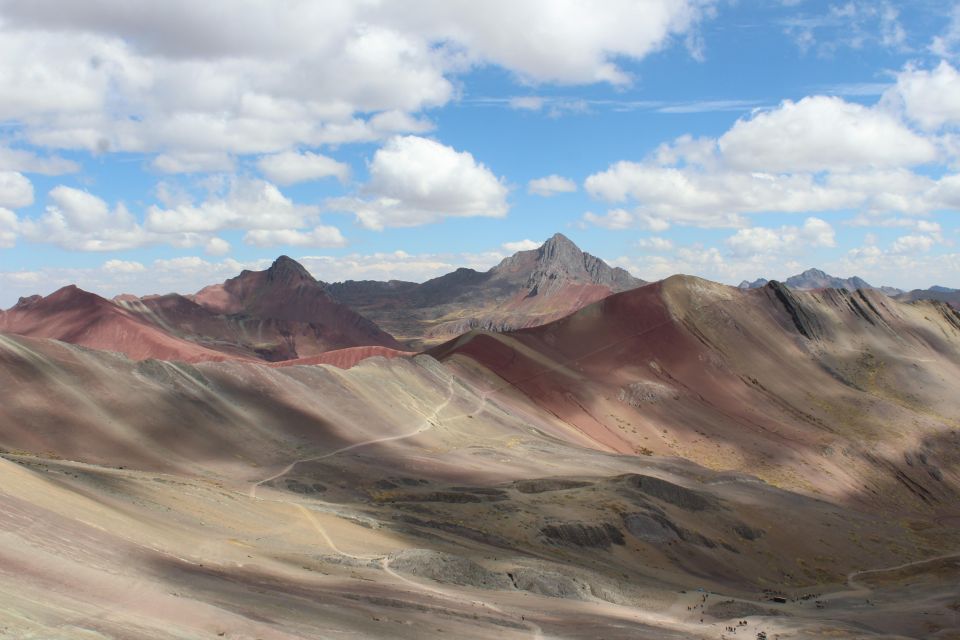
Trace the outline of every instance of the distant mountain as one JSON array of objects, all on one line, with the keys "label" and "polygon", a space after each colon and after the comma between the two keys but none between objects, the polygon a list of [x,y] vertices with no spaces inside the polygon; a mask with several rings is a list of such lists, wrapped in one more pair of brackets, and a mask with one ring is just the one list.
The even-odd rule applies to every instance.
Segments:
[{"label": "distant mountain", "polygon": [[23,298],[12,308],[0,314],[0,331],[38,338],[50,338],[96,349],[120,352],[135,360],[151,358],[186,361],[223,360],[231,356],[172,335],[160,327],[102,297],[71,285],[62,288],[46,297],[34,296]]},{"label": "distant mountain", "polygon": [[486,272],[463,268],[420,284],[395,281],[388,282],[350,281],[328,285],[327,290],[334,298],[373,320],[407,344],[417,347],[437,343],[476,328],[501,331],[540,325],[565,316],[610,294],[634,288],[645,283],[621,268],[611,267],[600,259],[582,251],[564,235],[557,233],[536,249],[518,252]]},{"label": "distant mountain", "polygon": [[287,256],[281,256],[265,271],[245,271],[221,284],[208,286],[193,296],[175,294],[142,297],[120,296],[115,301],[132,313],[174,335],[215,350],[273,361],[279,361],[316,356],[328,351],[360,346],[373,346],[400,349],[393,337],[345,305],[332,299],[326,291],[326,284],[317,280],[300,264]]},{"label": "distant mountain", "polygon": [[899,301],[908,302],[912,302],[924,300],[934,300],[947,303],[955,309],[960,310],[960,290],[939,286],[934,286],[924,290],[918,289],[907,292],[902,292],[898,295],[893,296]]},{"label": "distant mountain", "polygon": [[[927,289],[918,289],[907,292],[895,287],[886,286],[874,287],[861,278],[856,276],[844,279],[830,275],[818,269],[810,269],[800,274],[788,278],[783,282],[790,288],[800,290],[824,289],[828,288],[852,291],[867,289],[874,289],[880,291],[888,296],[904,302],[908,302],[924,300],[935,300],[945,302],[960,311],[960,290],[942,286],[933,286]],[[761,288],[767,284],[768,280],[761,278],[752,282],[744,280],[738,287],[743,290]]]},{"label": "distant mountain", "polygon": [[785,284],[794,289],[806,290],[830,288],[852,291],[863,289],[873,289],[874,287],[859,277],[855,276],[845,279],[830,275],[818,269],[808,269],[802,273],[786,279]]},{"label": "distant mountain", "polygon": [[[805,271],[800,274],[789,277],[784,282],[789,288],[803,290],[824,289],[829,288],[853,291],[861,289],[872,289],[876,288],[857,276],[845,279],[833,276],[818,269],[813,268]],[[756,289],[765,286],[769,281],[763,277],[752,282],[744,281],[739,284],[739,289]]]},{"label": "distant mountain", "polygon": [[737,287],[742,290],[755,289],[761,288],[770,282],[764,278],[760,278],[751,282],[744,279]]}]

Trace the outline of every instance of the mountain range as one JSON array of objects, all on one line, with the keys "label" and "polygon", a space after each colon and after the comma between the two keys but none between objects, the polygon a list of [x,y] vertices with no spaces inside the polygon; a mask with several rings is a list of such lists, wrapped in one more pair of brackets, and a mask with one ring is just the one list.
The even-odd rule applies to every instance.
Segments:
[{"label": "mountain range", "polygon": [[[784,284],[793,289],[802,290],[810,290],[831,288],[851,291],[871,289],[876,289],[891,297],[904,301],[929,300],[937,300],[946,302],[955,308],[960,309],[960,290],[939,286],[933,286],[927,289],[918,289],[907,292],[897,288],[888,286],[875,287],[859,277],[841,278],[828,274],[821,270],[812,268],[784,280]],[[741,289],[753,289],[760,288],[768,284],[769,280],[761,278],[751,282],[744,280],[737,286]]]},{"label": "mountain range", "polygon": [[[104,298],[72,287],[22,300],[0,316],[0,569],[0,636],[72,638],[424,638],[730,638],[736,628],[750,637],[952,638],[960,572],[960,312],[940,300],[903,300],[867,286],[802,288],[778,282],[740,289],[685,275],[645,284],[583,252],[559,235],[484,272],[461,270],[425,283],[322,283],[289,257],[189,295]],[[816,285],[836,282],[819,271],[803,280]]]},{"label": "mountain range", "polygon": [[[653,637],[718,638],[734,625],[770,637],[938,637],[929,625],[949,630],[956,594],[960,471],[960,314],[939,301],[901,302],[870,289],[798,291],[775,282],[746,291],[686,275],[610,295],[548,324],[503,332],[474,329],[414,357],[367,358],[346,370],[323,366],[268,366],[251,358],[189,363],[133,359],[56,340],[0,333],[0,523],[5,533],[0,558],[16,571],[0,573],[4,604],[19,615],[2,623],[17,637],[323,637],[333,630],[342,637]],[[194,304],[232,319],[283,301],[258,297],[278,281],[316,302],[316,284],[287,260],[271,268],[197,293]],[[69,327],[79,326],[74,299],[84,299],[96,326],[148,329],[154,326],[121,306],[69,290],[22,305],[45,304],[46,331],[54,331],[58,300]]]},{"label": "mountain range", "polygon": [[423,283],[399,282],[350,281],[329,285],[327,290],[333,297],[368,317],[410,346],[418,348],[443,341],[477,328],[499,331],[535,326],[557,319],[611,294],[637,287],[645,283],[620,268],[612,268],[600,259],[582,251],[563,234],[555,234],[537,249],[518,252],[484,273],[464,268]]},{"label": "mountain range", "polygon": [[46,297],[27,297],[0,316],[0,331],[35,337],[53,338],[94,348],[118,350],[135,359],[156,358],[192,361],[234,358],[278,362],[314,358],[328,352],[359,347],[380,347],[388,351],[402,351],[437,343],[474,328],[507,330],[539,325],[564,316],[610,294],[641,285],[643,281],[584,252],[559,233],[535,250],[518,252],[485,273],[464,268],[423,283],[357,281],[329,284],[315,279],[300,263],[282,255],[265,271],[245,271],[221,284],[211,285],[192,295],[119,296],[110,301],[70,285]]}]

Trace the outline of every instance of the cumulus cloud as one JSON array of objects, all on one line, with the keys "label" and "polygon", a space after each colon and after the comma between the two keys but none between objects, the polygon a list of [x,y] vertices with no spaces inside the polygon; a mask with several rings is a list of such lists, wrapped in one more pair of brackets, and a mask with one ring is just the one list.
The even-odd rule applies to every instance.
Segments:
[{"label": "cumulus cloud", "polygon": [[931,162],[937,158],[937,148],[931,141],[913,132],[893,115],[880,109],[873,109],[835,97],[813,96],[794,102],[788,100],[775,109],[759,113],[748,119],[741,119],[717,141],[718,147],[725,163],[734,169],[775,173],[790,172],[846,171],[865,168],[885,168],[909,166]]},{"label": "cumulus cloud", "polygon": [[102,268],[106,273],[138,273],[146,271],[146,267],[142,263],[135,261],[126,261],[113,259],[105,262]]},{"label": "cumulus cloud", "polygon": [[146,226],[149,230],[160,233],[179,233],[183,232],[206,233],[229,229],[260,230],[299,229],[316,219],[319,210],[317,206],[296,204],[271,183],[257,179],[231,178],[222,191],[199,203],[180,203],[167,208],[154,205],[147,210]]},{"label": "cumulus cloud", "polygon": [[916,167],[941,167],[948,154],[945,138],[914,130],[897,115],[889,95],[871,108],[834,97],[812,96],[796,102],[786,101],[773,110],[760,111],[740,120],[718,138],[683,136],[662,146],[643,161],[619,161],[588,177],[583,185],[592,197],[614,203],[635,203],[635,209],[619,208],[602,217],[588,212],[583,222],[611,228],[641,227],[650,217],[671,224],[705,227],[749,228],[751,216],[773,212],[802,214],[854,210],[856,219],[867,220],[893,215],[922,216],[935,210],[955,208],[960,202],[960,177],[949,172],[934,179]]},{"label": "cumulus cloud", "polygon": [[779,228],[755,227],[741,229],[725,241],[734,256],[748,256],[758,254],[770,254],[788,252],[796,252],[803,249],[821,247],[832,247],[836,245],[834,228],[822,219],[811,217],[806,219],[802,227],[784,226]]},{"label": "cumulus cloud", "polygon": [[55,244],[66,249],[85,251],[109,251],[135,248],[149,243],[151,239],[147,233],[123,204],[119,203],[111,209],[105,201],[89,192],[60,185],[51,190],[49,196],[50,203],[39,218],[27,218],[20,222],[22,237],[33,242]]},{"label": "cumulus cloud", "polygon": [[946,125],[955,126],[960,124],[960,74],[949,62],[941,61],[937,67],[931,70],[909,67],[897,75],[897,84],[884,95],[888,101],[901,105],[907,117],[925,129],[934,130]]},{"label": "cumulus cloud", "polygon": [[913,234],[898,237],[891,247],[891,252],[895,254],[913,254],[927,252],[936,244],[935,238],[929,235]]},{"label": "cumulus cloud", "polygon": [[399,280],[421,282],[450,272],[461,267],[484,271],[494,266],[506,257],[504,253],[497,251],[477,253],[444,253],[412,254],[400,250],[392,252],[381,252],[370,254],[353,253],[341,256],[304,256],[297,259],[319,278],[329,282],[348,280]]},{"label": "cumulus cloud", "polygon": [[19,221],[17,215],[12,211],[6,208],[0,207],[0,249],[9,248],[15,246],[18,235],[19,225]]},{"label": "cumulus cloud", "polygon": [[230,252],[231,247],[230,243],[219,237],[211,237],[206,243],[204,249],[207,254],[215,256],[220,256],[225,255]]},{"label": "cumulus cloud", "polygon": [[277,154],[261,157],[257,164],[266,177],[273,182],[282,185],[287,185],[330,177],[335,177],[342,182],[346,181],[351,173],[349,165],[337,161],[330,157],[310,152],[299,152],[289,151]]},{"label": "cumulus cloud", "polygon": [[369,167],[370,180],[361,188],[359,196],[329,199],[326,204],[329,209],[353,212],[358,222],[369,229],[380,230],[389,227],[410,227],[436,222],[449,217],[504,217],[509,209],[506,199],[508,188],[484,165],[476,161],[469,152],[456,150],[431,139],[415,136],[394,137],[375,153]]},{"label": "cumulus cloud", "polygon": [[214,234],[221,230],[246,230],[245,243],[263,247],[281,244],[326,247],[342,246],[345,241],[339,230],[319,223],[318,207],[297,204],[280,192],[276,186],[263,180],[231,177],[223,180],[222,185],[201,202],[192,202],[183,194],[175,194],[165,187],[159,190],[165,206],[153,205],[147,208],[143,224],[120,202],[111,207],[105,200],[87,191],[59,185],[48,194],[49,203],[42,214],[6,224],[5,243],[10,244],[15,234],[35,243],[51,243],[67,249],[83,251],[106,251],[130,249],[157,244],[165,244],[180,248],[202,247],[209,255],[224,255],[230,251],[230,243]]},{"label": "cumulus cloud", "polygon": [[232,171],[234,167],[234,160],[229,154],[218,152],[177,152],[160,154],[152,162],[152,167],[163,173],[176,174],[187,174],[219,171],[223,172]]},{"label": "cumulus cloud", "polygon": [[416,0],[402,4],[340,0],[322,3],[251,1],[239,8],[228,0],[200,3],[176,0],[159,5],[145,1],[99,0],[81,5],[45,0],[2,0],[0,8],[0,119],[21,125],[29,142],[56,148],[158,153],[157,170],[190,173],[225,157],[186,154],[272,154],[297,147],[381,139],[399,133],[423,133],[431,125],[413,115],[448,102],[456,95],[455,76],[480,65],[498,65],[528,82],[627,84],[632,79],[621,65],[623,60],[639,60],[677,40],[688,41],[714,0],[609,0],[600,11],[593,5],[572,0],[490,1],[481,4],[446,0]]},{"label": "cumulus cloud", "polygon": [[950,252],[944,253],[931,250],[941,241],[932,236],[913,233],[896,238],[886,246],[876,243],[876,239],[869,234],[863,246],[851,248],[840,259],[825,266],[840,272],[868,274],[871,283],[899,287],[904,289],[925,288],[933,284],[948,284],[960,278],[960,253]]},{"label": "cumulus cloud", "polygon": [[320,225],[310,230],[304,231],[293,229],[258,229],[247,232],[244,237],[244,241],[248,244],[260,247],[268,247],[281,245],[294,246],[327,247],[338,247],[343,246],[347,243],[338,228],[330,226]]},{"label": "cumulus cloud", "polygon": [[663,232],[670,228],[670,223],[663,219],[643,212],[632,212],[619,208],[610,210],[605,214],[596,214],[592,212],[586,212],[583,216],[584,222],[612,230],[619,230],[634,227],[653,232]]},{"label": "cumulus cloud", "polygon": [[60,175],[79,171],[79,165],[75,162],[55,155],[49,156],[41,156],[31,151],[0,146],[0,172],[17,172],[34,173],[48,175]]},{"label": "cumulus cloud", "polygon": [[528,184],[528,192],[541,196],[548,197],[562,193],[576,192],[577,188],[576,184],[571,180],[555,174],[548,176],[531,180]]},{"label": "cumulus cloud", "polygon": [[28,179],[19,172],[11,171],[0,171],[0,207],[6,207],[15,209],[27,206],[33,203],[34,197],[33,185]]},{"label": "cumulus cloud", "polygon": [[543,244],[532,240],[526,239],[520,241],[503,243],[501,246],[506,250],[515,253],[515,252],[531,250],[539,248]]},{"label": "cumulus cloud", "polygon": [[638,246],[645,249],[655,251],[668,251],[674,248],[674,243],[669,239],[657,236],[647,238],[643,238],[638,241]]}]

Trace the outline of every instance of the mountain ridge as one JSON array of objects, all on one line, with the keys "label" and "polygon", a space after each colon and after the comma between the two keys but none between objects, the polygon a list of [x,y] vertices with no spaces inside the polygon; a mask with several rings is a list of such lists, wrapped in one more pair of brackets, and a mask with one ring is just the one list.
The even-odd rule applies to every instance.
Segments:
[{"label": "mountain ridge", "polygon": [[415,348],[435,344],[475,328],[507,330],[539,325],[556,319],[611,294],[645,284],[621,268],[609,266],[602,260],[583,251],[564,234],[556,233],[537,248],[515,253],[485,272],[462,268],[421,283],[405,283],[392,286],[354,281],[329,284],[327,288],[335,298],[370,317]]}]

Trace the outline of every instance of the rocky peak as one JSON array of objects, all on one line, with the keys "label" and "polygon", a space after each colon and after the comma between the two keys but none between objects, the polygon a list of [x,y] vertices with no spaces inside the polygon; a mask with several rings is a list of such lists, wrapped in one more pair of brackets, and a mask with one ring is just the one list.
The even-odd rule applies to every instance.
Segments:
[{"label": "rocky peak", "polygon": [[620,268],[612,268],[599,258],[584,252],[568,238],[562,234],[556,233],[537,249],[530,252],[536,255],[535,265],[526,283],[530,296],[547,294],[569,283],[602,285],[614,291],[620,291],[636,287],[644,283]]},{"label": "rocky peak", "polygon": [[18,302],[14,305],[13,309],[24,309],[32,306],[39,302],[43,299],[41,295],[33,294],[35,295],[25,296],[19,297]]},{"label": "rocky peak", "polygon": [[266,278],[267,282],[297,285],[304,283],[315,283],[317,282],[309,272],[300,263],[285,255],[280,255],[266,271]]},{"label": "rocky peak", "polygon": [[556,233],[551,237],[537,250],[538,254],[538,261],[544,264],[559,264],[569,269],[575,269],[582,265],[584,253],[570,240],[562,234]]},{"label": "rocky peak", "polygon": [[852,291],[863,289],[872,289],[871,285],[862,279],[856,276],[846,279],[833,276],[819,269],[813,268],[807,270],[800,274],[789,278],[785,281],[786,286],[796,289],[816,289],[825,288],[844,289]]}]

